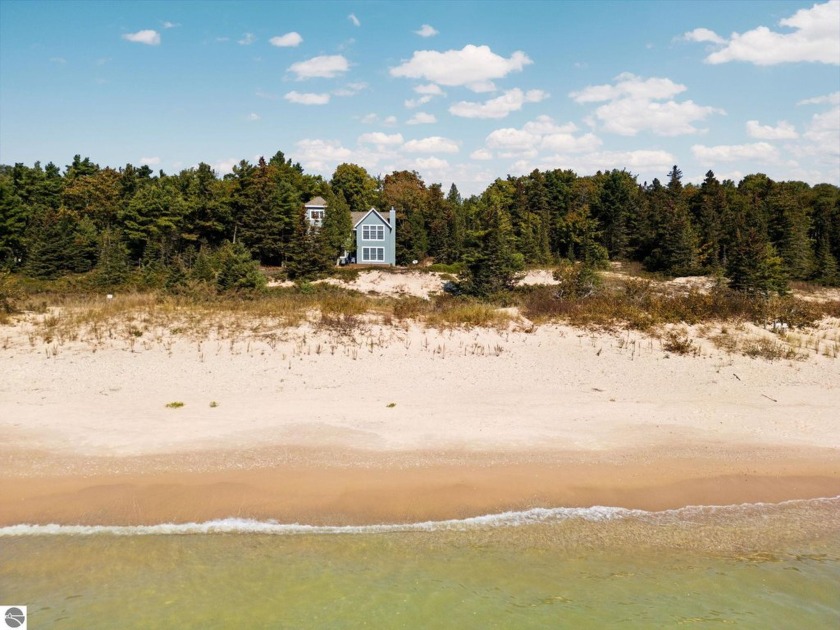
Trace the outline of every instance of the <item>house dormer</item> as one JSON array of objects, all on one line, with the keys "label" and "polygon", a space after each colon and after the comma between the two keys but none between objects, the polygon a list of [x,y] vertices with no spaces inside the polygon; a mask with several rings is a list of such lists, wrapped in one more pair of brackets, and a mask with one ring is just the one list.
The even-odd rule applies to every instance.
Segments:
[{"label": "house dormer", "polygon": [[322,226],[327,206],[326,200],[319,196],[317,196],[310,200],[304,205],[306,212],[306,218],[310,225],[319,229]]}]

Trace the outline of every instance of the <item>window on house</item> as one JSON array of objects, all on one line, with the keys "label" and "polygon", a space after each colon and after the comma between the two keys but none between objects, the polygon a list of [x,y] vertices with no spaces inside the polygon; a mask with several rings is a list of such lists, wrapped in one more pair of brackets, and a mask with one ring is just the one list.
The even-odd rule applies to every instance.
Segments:
[{"label": "window on house", "polygon": [[384,231],[384,226],[380,225],[363,225],[363,231],[362,236],[363,240],[385,240]]},{"label": "window on house", "polygon": [[310,217],[312,224],[317,226],[321,226],[323,221],[324,215],[324,210],[310,210]]},{"label": "window on house", "polygon": [[369,262],[384,262],[384,247],[362,247],[362,261]]}]

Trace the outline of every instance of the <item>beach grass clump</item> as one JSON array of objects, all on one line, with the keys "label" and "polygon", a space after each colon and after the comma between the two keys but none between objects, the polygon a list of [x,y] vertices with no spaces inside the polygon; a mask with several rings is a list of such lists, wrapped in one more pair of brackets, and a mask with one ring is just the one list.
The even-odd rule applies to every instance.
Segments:
[{"label": "beach grass clump", "polygon": [[176,409],[177,408],[181,408],[185,406],[185,403],[180,401],[172,401],[174,402],[170,402],[165,405],[166,408]]},{"label": "beach grass clump", "polygon": [[668,352],[680,355],[695,355],[699,354],[699,349],[695,344],[693,339],[684,331],[671,330],[667,332],[662,342],[663,349]]},{"label": "beach grass clump", "polygon": [[491,304],[477,301],[454,298],[442,298],[435,301],[434,308],[425,316],[425,322],[429,325],[440,328],[461,327],[476,327],[499,328],[505,327],[514,319],[510,313]]}]

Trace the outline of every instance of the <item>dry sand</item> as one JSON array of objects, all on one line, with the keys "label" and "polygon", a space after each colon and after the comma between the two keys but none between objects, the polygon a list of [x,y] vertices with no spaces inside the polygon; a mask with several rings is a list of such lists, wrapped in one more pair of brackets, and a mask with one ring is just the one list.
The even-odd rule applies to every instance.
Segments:
[{"label": "dry sand", "polygon": [[598,334],[552,325],[531,330],[430,330],[370,325],[350,335],[335,336],[305,326],[285,332],[285,340],[207,338],[200,342],[173,334],[150,345],[110,341],[95,352],[86,344],[69,342],[53,349],[29,342],[22,327],[0,327],[0,431],[0,523],[86,523],[188,521],[235,515],[305,522],[379,522],[467,516],[524,507],[603,504],[654,509],[683,506],[840,495],[840,361],[814,353],[805,361],[768,361],[727,354],[706,344],[700,356],[678,356],[664,352],[659,341],[636,333]]}]

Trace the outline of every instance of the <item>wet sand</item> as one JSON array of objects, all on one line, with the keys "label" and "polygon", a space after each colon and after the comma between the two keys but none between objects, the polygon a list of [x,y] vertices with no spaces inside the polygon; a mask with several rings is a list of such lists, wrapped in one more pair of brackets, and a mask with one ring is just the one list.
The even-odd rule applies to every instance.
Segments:
[{"label": "wet sand", "polygon": [[[452,519],[540,507],[587,507],[598,505],[660,511],[690,505],[723,505],[840,496],[840,463],[833,449],[767,449],[720,447],[714,455],[657,449],[600,453],[468,453],[403,453],[396,459],[372,452],[287,450],[272,457],[270,448],[261,450],[262,462],[255,467],[232,452],[203,453],[200,466],[191,457],[104,458],[94,461],[54,460],[64,471],[45,472],[43,465],[27,467],[21,460],[0,478],[0,526],[20,523],[112,525],[200,522],[231,517],[322,525],[355,525]],[[81,473],[86,467],[97,472]]]}]

